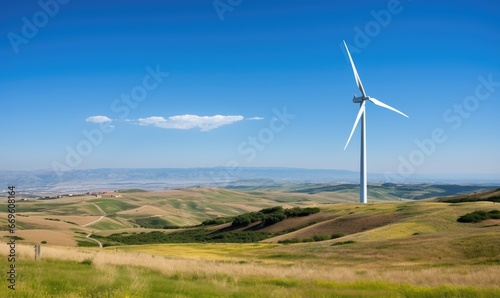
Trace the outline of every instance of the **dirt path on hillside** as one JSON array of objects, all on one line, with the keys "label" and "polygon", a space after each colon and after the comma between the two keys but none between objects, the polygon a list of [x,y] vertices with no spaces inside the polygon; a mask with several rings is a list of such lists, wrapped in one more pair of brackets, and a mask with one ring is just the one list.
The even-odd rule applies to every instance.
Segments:
[{"label": "dirt path on hillside", "polygon": [[86,224],[82,225],[82,227],[85,227],[93,224],[98,222],[104,218],[107,214],[97,205],[93,203],[90,203],[93,205],[101,212],[102,216],[98,219]]},{"label": "dirt path on hillside", "polygon": [[90,238],[91,234],[92,236],[92,232],[90,233],[85,237],[88,239],[95,242],[99,245],[100,248],[104,248],[103,247],[102,243],[98,240],[93,238]]},{"label": "dirt path on hillside", "polygon": [[90,203],[93,205],[101,212],[103,216],[106,216],[107,215],[99,206],[94,203]]},{"label": "dirt path on hillside", "polygon": [[[100,216],[100,218],[96,220],[91,222],[84,225],[81,226],[84,227],[85,227],[93,224],[98,222],[103,219],[107,215],[99,206],[94,203],[90,203],[93,205],[101,212],[102,216]],[[91,232],[85,237],[88,239],[98,244],[100,248],[104,248],[103,247],[102,243],[98,240],[93,238],[90,238],[92,234],[92,232]]]}]

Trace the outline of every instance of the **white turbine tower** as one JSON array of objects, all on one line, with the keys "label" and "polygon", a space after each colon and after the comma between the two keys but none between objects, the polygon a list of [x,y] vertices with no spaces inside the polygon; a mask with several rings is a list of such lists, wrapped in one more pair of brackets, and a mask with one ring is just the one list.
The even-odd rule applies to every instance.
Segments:
[{"label": "white turbine tower", "polygon": [[354,124],[347,142],[344,148],[345,151],[351,139],[357,125],[361,118],[361,145],[360,168],[360,203],[367,203],[367,176],[366,149],[366,101],[368,100],[377,105],[387,109],[391,110],[404,116],[409,118],[407,115],[396,109],[372,97],[367,96],[363,87],[362,83],[358,74],[356,68],[349,51],[347,45],[344,40],[344,43],[352,68],[357,85],[363,96],[357,97],[354,94],[353,103],[360,103],[360,107]]}]

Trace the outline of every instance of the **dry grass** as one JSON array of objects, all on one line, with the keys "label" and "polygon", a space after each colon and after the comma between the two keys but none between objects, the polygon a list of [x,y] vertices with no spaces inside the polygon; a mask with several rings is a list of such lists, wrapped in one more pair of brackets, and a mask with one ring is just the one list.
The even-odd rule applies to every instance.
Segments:
[{"label": "dry grass", "polygon": [[279,236],[266,240],[270,242],[276,242],[281,240],[295,238],[302,239],[309,238],[314,235],[325,235],[329,237],[334,234],[343,235],[350,235],[374,229],[378,227],[393,224],[403,217],[395,214],[390,214],[388,215],[369,215],[361,216],[359,215],[343,217],[339,219],[337,218],[326,220],[299,230],[298,231]]},{"label": "dry grass", "polygon": [[[33,229],[31,230],[20,230],[16,231],[16,235],[23,238],[35,243],[40,243],[45,240],[49,245],[65,246],[76,246],[76,242],[72,235],[64,232],[55,231],[51,230],[37,229]],[[6,231],[0,231],[0,236],[10,236],[10,234]]]},{"label": "dry grass", "polygon": [[337,215],[326,212],[321,212],[307,216],[301,217],[296,217],[288,218],[284,220],[270,226],[264,228],[259,231],[273,233],[280,233],[284,231],[290,230],[291,228],[304,227],[308,226],[312,223],[322,222],[329,219],[334,218],[339,216]]},{"label": "dry grass", "polygon": [[[130,209],[125,211],[117,212],[117,214],[130,214],[135,215],[152,216],[159,215],[161,216],[169,213],[167,210],[163,209],[153,206],[147,205],[145,205],[134,209]],[[168,210],[173,212],[177,211],[173,208],[169,208],[173,210]]]},{"label": "dry grass", "polygon": [[[498,288],[498,276],[500,276],[500,266],[464,265],[424,268],[411,262],[402,265],[398,268],[390,268],[377,264],[359,264],[348,266],[338,266],[335,261],[327,259],[314,264],[293,261],[291,266],[287,262],[271,264],[253,261],[247,263],[237,262],[233,260],[219,260],[197,259],[174,258],[137,252],[125,252],[106,250],[69,248],[46,246],[42,247],[42,258],[48,259],[80,261],[91,258],[93,264],[103,272],[102,281],[105,285],[107,279],[111,280],[115,279],[116,271],[112,265],[138,266],[157,270],[163,274],[168,275],[178,274],[208,278],[216,278],[221,275],[230,276],[235,279],[252,277],[287,278],[306,280],[313,280],[334,281],[344,283],[360,281],[389,281],[393,283],[403,283],[424,286],[452,285],[459,286],[491,287]],[[19,258],[32,259],[33,255],[31,246],[18,245]],[[132,286],[138,288],[142,286],[140,276],[136,276]],[[254,250],[263,253],[266,248]],[[203,252],[203,245],[197,249]],[[3,258],[6,251],[1,251]],[[165,246],[167,252],[170,246]]]}]

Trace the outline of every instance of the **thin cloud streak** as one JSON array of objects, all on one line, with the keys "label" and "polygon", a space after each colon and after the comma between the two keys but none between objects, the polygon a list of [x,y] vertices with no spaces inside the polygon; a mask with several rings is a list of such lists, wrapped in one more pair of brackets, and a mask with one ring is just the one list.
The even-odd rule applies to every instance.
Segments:
[{"label": "thin cloud streak", "polygon": [[122,121],[132,123],[142,126],[152,126],[165,129],[173,129],[188,130],[197,128],[204,132],[245,120],[262,120],[265,118],[259,117],[254,117],[246,119],[246,118],[240,115],[225,115],[203,116],[186,114],[182,115],[177,115],[166,118],[161,116],[154,116],[136,119],[114,120],[106,116],[91,116],[85,119],[87,122],[96,123],[101,123],[115,121],[113,122]]},{"label": "thin cloud streak", "polygon": [[87,117],[85,121],[87,122],[96,123],[101,123],[110,122],[113,120],[106,116],[89,116],[91,117]]},{"label": "thin cloud streak", "polygon": [[221,126],[228,125],[240,121],[244,120],[244,117],[239,115],[233,115],[225,116],[221,115],[209,116],[203,116],[191,115],[188,114],[184,115],[172,116],[166,119],[163,117],[156,116],[145,118],[139,118],[137,121],[139,125],[145,126],[152,125],[160,128],[171,129],[182,129],[184,130],[189,129],[198,128],[202,131],[208,131],[217,128]]}]

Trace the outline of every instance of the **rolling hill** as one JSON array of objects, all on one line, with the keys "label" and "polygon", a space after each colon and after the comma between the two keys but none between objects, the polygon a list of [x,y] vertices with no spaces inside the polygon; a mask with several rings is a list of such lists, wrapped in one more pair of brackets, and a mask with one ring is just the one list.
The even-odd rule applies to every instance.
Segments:
[{"label": "rolling hill", "polygon": [[[45,242],[49,244],[73,246],[94,246],[99,242],[119,244],[119,242],[105,242],[107,236],[115,234],[131,235],[150,232],[169,233],[178,233],[183,231],[182,227],[188,227],[190,232],[203,221],[221,217],[230,219],[242,214],[276,206],[281,206],[285,208],[315,206],[320,208],[321,212],[304,217],[292,217],[270,224],[254,223],[248,227],[228,228],[229,223],[221,226],[199,227],[195,229],[210,231],[211,236],[219,233],[219,239],[227,239],[225,232],[241,232],[260,233],[258,237],[249,239],[262,239],[266,242],[303,242],[336,238],[343,241],[365,239],[371,239],[387,231],[385,238],[398,238],[400,234],[405,237],[450,232],[457,229],[467,227],[455,222],[458,217],[484,204],[487,212],[495,206],[489,204],[488,198],[497,198],[500,191],[496,189],[447,197],[440,197],[432,201],[392,201],[380,200],[373,204],[363,205],[348,203],[350,198],[345,191],[352,191],[352,185],[329,185],[302,185],[288,186],[280,191],[238,190],[215,188],[195,188],[157,192],[132,192],[108,193],[96,196],[82,196],[66,197],[50,200],[35,200],[18,202],[18,235],[28,242]],[[464,187],[452,186],[433,186],[417,189],[404,189],[428,193],[449,193],[451,189],[462,192]],[[392,185],[386,185],[377,189],[381,193],[403,191]],[[453,203],[467,198],[472,202],[462,205]],[[6,223],[6,216],[0,215],[0,223]],[[97,241],[88,236],[102,237]],[[6,236],[8,231],[2,231],[0,235]],[[429,214],[436,216],[430,220]]]},{"label": "rolling hill", "polygon": [[[131,192],[103,194],[99,197],[93,196],[66,197],[50,200],[19,201],[16,236],[25,238],[17,240],[20,270],[19,292],[28,297],[35,295],[34,289],[55,295],[96,295],[104,291],[113,296],[155,294],[164,290],[186,296],[247,295],[270,296],[342,296],[359,297],[369,293],[374,296],[479,297],[497,297],[500,292],[497,277],[500,273],[500,220],[490,219],[476,223],[463,223],[456,220],[463,215],[480,210],[487,212],[500,209],[499,204],[488,199],[498,197],[498,189],[418,201],[392,201],[378,200],[364,205],[346,201],[346,197],[333,191],[320,191],[315,193],[253,190],[242,191],[212,188],[195,188],[160,192]],[[277,205],[287,208],[318,208],[319,212],[301,216],[293,216],[265,222],[265,217],[245,225],[232,226],[235,218],[263,213],[268,215],[280,210]],[[175,239],[179,241],[146,241],[141,245],[130,245],[110,240],[111,235],[122,237],[149,235],[162,239]],[[42,242],[42,260],[33,261],[32,244]],[[221,224],[194,226],[223,216],[228,222]],[[173,225],[177,223],[190,227],[171,229],[158,228],[154,225]],[[7,266],[6,250],[0,250],[0,266]],[[0,213],[0,225],[6,226],[6,213]],[[254,243],[230,243],[236,238],[240,242],[244,239]],[[201,241],[192,241],[186,237],[203,237]],[[98,242],[113,246],[99,248]],[[2,236],[0,242],[8,242]]]}]

